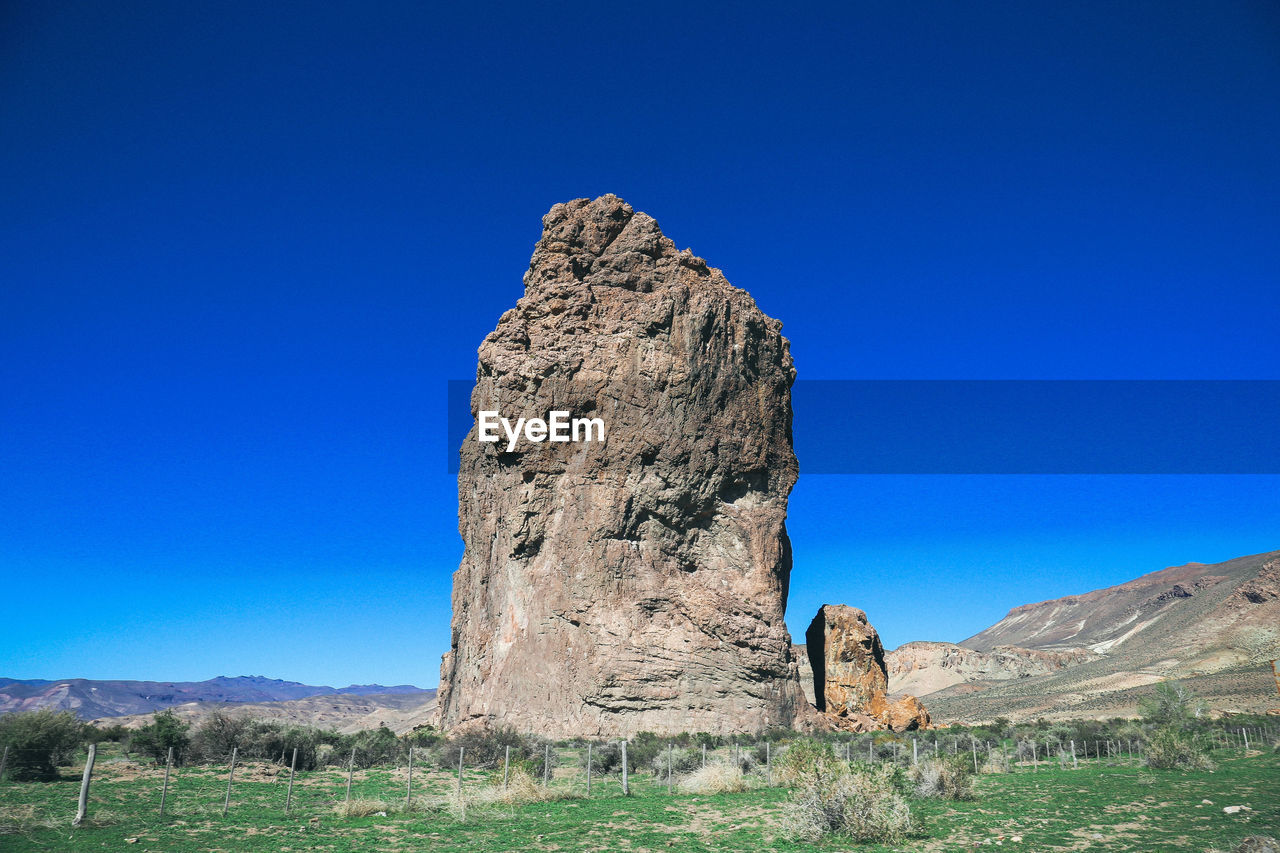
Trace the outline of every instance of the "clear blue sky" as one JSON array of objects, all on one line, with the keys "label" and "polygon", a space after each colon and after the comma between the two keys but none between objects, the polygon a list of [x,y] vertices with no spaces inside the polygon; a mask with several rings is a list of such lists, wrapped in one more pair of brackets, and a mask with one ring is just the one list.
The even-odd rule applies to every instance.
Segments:
[{"label": "clear blue sky", "polygon": [[[1280,378],[1280,14],[1272,2],[719,4],[10,2],[0,7],[0,569],[4,575],[0,676],[184,679],[252,673],[331,685],[360,682],[435,684],[448,639],[450,578],[460,556],[454,480],[443,471],[445,380],[473,376],[476,345],[517,297],[543,212],[557,202],[612,191],[655,217],[680,247],[691,246],[784,323],[802,379]],[[799,635],[820,602],[863,606],[890,646],[913,639],[962,640],[1022,603],[1113,584],[1153,569],[1280,548],[1280,476],[895,476],[806,475],[795,488],[789,524],[795,549],[790,626]]]}]

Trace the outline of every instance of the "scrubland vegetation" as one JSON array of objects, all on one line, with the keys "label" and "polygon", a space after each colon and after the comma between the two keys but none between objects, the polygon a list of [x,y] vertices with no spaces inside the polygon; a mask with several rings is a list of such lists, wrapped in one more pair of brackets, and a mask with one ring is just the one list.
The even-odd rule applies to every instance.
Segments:
[{"label": "scrubland vegetation", "polygon": [[[627,743],[629,797],[622,792],[622,751],[620,742],[591,742],[591,786],[588,794],[586,740],[549,741],[502,729],[447,738],[428,728],[401,737],[383,728],[351,735],[218,714],[191,728],[163,712],[141,732],[86,728],[67,713],[0,716],[0,743],[11,748],[0,790],[0,849],[61,850],[265,851],[282,849],[483,851],[528,850],[951,850],[1000,845],[1029,850],[1232,850],[1250,836],[1280,836],[1280,756],[1274,717],[1207,721],[1192,702],[1172,702],[1172,713],[1149,707],[1143,719],[962,727],[903,734],[801,736],[782,730],[737,739],[691,734],[668,739],[641,733]],[[88,742],[99,743],[86,822],[71,828]],[[175,748],[163,817],[159,808],[169,747]],[[229,753],[234,748],[239,759],[228,796]],[[290,782],[294,746],[299,758]]]}]

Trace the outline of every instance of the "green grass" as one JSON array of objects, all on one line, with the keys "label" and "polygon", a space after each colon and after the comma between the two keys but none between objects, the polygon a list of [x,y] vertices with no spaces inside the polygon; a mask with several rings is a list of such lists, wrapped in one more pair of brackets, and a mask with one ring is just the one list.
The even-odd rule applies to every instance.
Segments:
[{"label": "green grass", "polygon": [[[632,797],[622,798],[616,776],[597,779],[592,796],[523,805],[471,808],[465,823],[441,812],[423,810],[424,800],[451,791],[457,777],[442,771],[415,769],[415,811],[404,812],[404,768],[357,771],[351,796],[388,802],[389,815],[340,819],[333,810],[345,797],[346,773],[333,769],[297,775],[291,815],[284,815],[288,771],[256,763],[237,769],[228,817],[221,816],[226,787],[226,769],[183,768],[173,773],[165,818],[158,817],[160,771],[108,753],[100,758],[91,793],[89,822],[77,829],[70,827],[78,796],[79,774],[68,768],[60,782],[0,784],[0,851],[271,851],[435,851],[469,853],[516,850],[577,851],[831,851],[864,850],[957,851],[989,846],[1025,850],[1143,851],[1228,849],[1248,834],[1280,836],[1280,755],[1223,751],[1216,771],[1180,773],[1148,770],[1135,764],[1082,763],[1079,770],[1041,768],[979,777],[976,800],[969,802],[912,801],[924,831],[900,848],[855,845],[839,838],[813,845],[782,838],[778,822],[787,791],[763,788],[745,793],[714,796],[670,795],[647,774],[633,776]],[[566,760],[553,786],[583,792],[578,770]],[[463,785],[470,790],[487,784],[488,774],[468,771]],[[1222,807],[1247,804],[1253,810],[1228,817]]]}]

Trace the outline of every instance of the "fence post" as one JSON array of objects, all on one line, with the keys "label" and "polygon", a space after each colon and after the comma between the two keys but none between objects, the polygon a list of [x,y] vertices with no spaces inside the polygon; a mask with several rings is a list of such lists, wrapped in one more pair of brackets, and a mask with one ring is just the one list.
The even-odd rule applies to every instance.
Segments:
[{"label": "fence post", "polygon": [[4,774],[7,764],[7,758],[9,751],[9,746],[7,745],[3,749],[3,754],[0,758],[0,781],[3,781]]},{"label": "fence post", "polygon": [[[913,755],[912,764],[917,766],[918,762],[918,740],[913,737]],[[975,747],[975,756],[976,754],[976,745]]]},{"label": "fence post", "polygon": [[91,778],[96,756],[96,742],[89,746],[79,797],[77,814],[73,822],[73,826],[79,826],[86,817],[87,809],[87,801]]},{"label": "fence post", "polygon": [[354,762],[355,748],[353,747],[349,760],[348,777],[346,788],[346,803],[349,807],[350,800],[354,766]]},{"label": "fence post", "polygon": [[701,765],[704,769],[706,765],[706,751],[707,749],[705,741],[701,747],[702,756]]},{"label": "fence post", "polygon": [[286,803],[286,815],[290,813],[291,805],[291,798],[296,770],[297,748],[293,747],[292,758],[290,768],[290,773]]},{"label": "fence post", "polygon": [[1033,754],[1033,769],[1038,771],[1038,763],[1037,744],[1033,737],[1031,743]]},{"label": "fence post", "polygon": [[627,740],[622,740],[622,787],[624,796],[629,796],[628,766],[627,749]]},{"label": "fence post", "polygon": [[766,740],[766,767],[767,785],[772,787],[771,756],[771,743]]},{"label": "fence post", "polygon": [[413,771],[414,747],[411,746],[409,750],[408,763],[408,776],[406,800],[406,811],[410,810],[411,806],[412,779]]},{"label": "fence post", "polygon": [[976,741],[971,734],[971,750],[974,769],[974,773],[978,774],[978,764],[976,754]]},{"label": "fence post", "polygon": [[1071,748],[1073,765],[1073,769],[1078,769],[1078,762],[1076,756],[1075,740],[1071,740]]},{"label": "fence post", "polygon": [[1246,729],[1242,728],[1241,731],[1244,743],[1244,749],[1247,754],[1250,748],[1249,743],[1248,734]]},{"label": "fence post", "polygon": [[504,791],[508,789],[509,779],[509,765],[510,747],[508,744],[505,749],[504,762],[504,766],[503,787]]},{"label": "fence post", "polygon": [[673,766],[674,757],[673,750],[673,743],[669,742],[668,748],[667,775],[667,782],[668,794],[672,794]]},{"label": "fence post", "polygon": [[233,752],[231,758],[229,770],[228,784],[226,794],[224,801],[223,818],[227,815],[229,807],[229,800],[231,792],[237,755],[238,751],[238,747],[233,747]]},{"label": "fence post", "polygon": [[869,737],[868,748],[868,762],[874,762],[874,735]]},{"label": "fence post", "polygon": [[462,786],[463,766],[463,762],[465,750],[465,747],[460,747],[459,750],[458,778],[457,783],[457,789],[460,795]]},{"label": "fence post", "polygon": [[170,771],[172,765],[173,755],[173,747],[169,747],[167,757],[162,790],[162,797],[160,803],[159,813],[163,818],[167,795],[167,790],[169,781]]},{"label": "fence post", "polygon": [[587,797],[590,799],[592,782],[592,774],[593,744],[588,741],[587,772]]},{"label": "fence post", "polygon": [[544,745],[544,773],[543,784],[544,788],[548,786],[549,780],[549,757],[550,745],[549,742]]}]

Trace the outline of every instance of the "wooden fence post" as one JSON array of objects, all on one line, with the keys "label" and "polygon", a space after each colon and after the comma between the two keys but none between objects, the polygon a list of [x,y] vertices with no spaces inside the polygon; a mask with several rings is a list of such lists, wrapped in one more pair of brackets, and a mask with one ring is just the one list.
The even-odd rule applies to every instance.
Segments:
[{"label": "wooden fence post", "polygon": [[458,778],[457,783],[457,789],[460,795],[462,787],[463,765],[465,747],[460,747],[459,750]]},{"label": "wooden fence post", "polygon": [[353,746],[349,760],[348,777],[346,788],[346,803],[349,808],[350,798],[351,800],[351,790],[353,777],[355,749]]},{"label": "wooden fence post", "polygon": [[766,740],[766,767],[767,785],[772,787],[771,755],[771,743]]},{"label": "wooden fence post", "polygon": [[224,802],[223,817],[227,815],[229,807],[229,800],[231,792],[237,755],[238,751],[238,747],[233,747],[233,752],[231,758],[229,771],[228,784]]},{"label": "wooden fence post", "polygon": [[673,763],[674,759],[673,750],[673,743],[669,741],[668,749],[667,772],[667,782],[668,794],[672,794],[673,774]]},{"label": "wooden fence post", "polygon": [[96,757],[96,743],[89,746],[79,797],[77,813],[72,826],[80,826],[87,814],[87,801],[91,778]]},{"label": "wooden fence post", "polygon": [[1071,748],[1073,765],[1073,769],[1078,769],[1078,761],[1076,757],[1076,752],[1075,741],[1071,739]]},{"label": "wooden fence post", "polygon": [[7,764],[7,757],[9,753],[9,746],[6,745],[3,750],[3,754],[0,758],[0,781],[3,781],[4,774]]},{"label": "wooden fence post", "polygon": [[590,799],[592,783],[592,774],[593,746],[592,742],[588,742],[587,771],[586,777],[587,797]]},{"label": "wooden fence post", "polygon": [[504,766],[503,787],[504,791],[508,789],[509,779],[509,767],[510,747],[509,745],[505,747]]},{"label": "wooden fence post", "polygon": [[705,741],[701,747],[702,756],[701,759],[701,765],[704,769],[706,765],[706,753],[707,749]]},{"label": "wooden fence post", "polygon": [[622,740],[622,787],[624,796],[629,796],[628,764],[627,749],[627,740]]},{"label": "wooden fence post", "polygon": [[971,749],[974,768],[974,773],[978,774],[978,764],[976,754],[976,741],[971,734]]},{"label": "wooden fence post", "polygon": [[414,747],[411,746],[409,750],[408,763],[408,775],[406,801],[406,811],[410,810],[411,806],[412,781],[413,773]]},{"label": "wooden fence post", "polygon": [[550,766],[549,764],[550,748],[549,742],[544,745],[544,771],[543,786],[544,788],[548,787],[549,781],[549,776]]},{"label": "wooden fence post", "polygon": [[291,809],[291,801],[292,791],[296,770],[297,748],[293,747],[292,758],[290,768],[290,773],[286,803],[286,814],[289,814]]},{"label": "wooden fence post", "polygon": [[[912,764],[917,766],[918,762],[918,740],[913,737],[913,755]],[[975,756],[976,754],[976,745],[975,747]]]},{"label": "wooden fence post", "polygon": [[170,771],[173,759],[173,747],[169,747],[166,764],[162,790],[162,797],[160,803],[159,813],[163,818],[167,795],[167,790],[169,781]]}]

